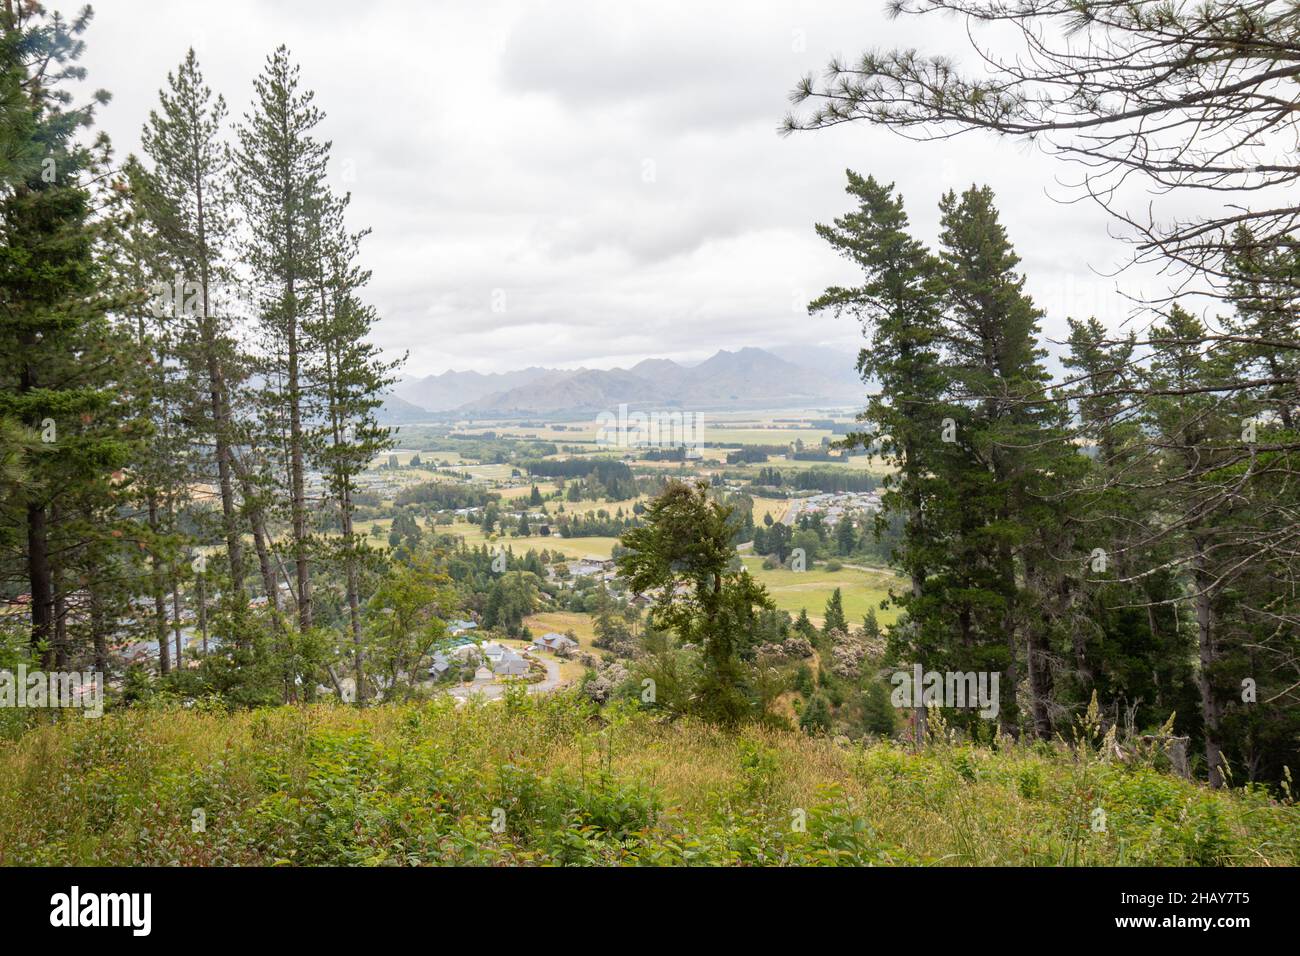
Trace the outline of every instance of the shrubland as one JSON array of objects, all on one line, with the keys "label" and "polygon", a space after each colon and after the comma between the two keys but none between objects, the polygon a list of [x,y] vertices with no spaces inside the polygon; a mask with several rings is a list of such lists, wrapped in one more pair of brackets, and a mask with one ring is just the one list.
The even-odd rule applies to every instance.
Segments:
[{"label": "shrubland", "polygon": [[575,693],[532,696],[517,691],[501,702],[454,706],[449,699],[357,709],[328,703],[229,712],[201,701],[188,708],[159,698],[94,719],[68,715],[0,744],[0,862],[11,865],[811,865],[1294,865],[1300,862],[1300,814],[1286,786],[1272,793],[1255,786],[1217,790],[1171,775],[1147,759],[1116,759],[1113,748],[1093,737],[974,746],[938,730],[918,753],[887,740],[818,737],[751,724],[729,730],[688,717],[669,721],[635,704],[594,705]]}]

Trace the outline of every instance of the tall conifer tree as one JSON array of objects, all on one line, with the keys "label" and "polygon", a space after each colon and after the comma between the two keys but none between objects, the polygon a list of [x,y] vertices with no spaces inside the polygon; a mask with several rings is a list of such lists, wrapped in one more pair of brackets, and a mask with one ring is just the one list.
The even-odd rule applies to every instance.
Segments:
[{"label": "tall conifer tree", "polygon": [[313,626],[309,546],[310,526],[306,482],[308,432],[315,412],[306,382],[307,340],[303,324],[311,308],[311,281],[316,274],[313,218],[319,211],[329,144],[316,139],[315,130],[324,116],[313,104],[314,93],[300,89],[299,68],[291,63],[288,51],[283,45],[268,56],[264,70],[255,80],[253,108],[238,129],[236,179],[250,236],[245,254],[257,287],[259,322],[263,338],[261,410],[265,437],[279,444],[285,472],[298,625],[304,634]]}]

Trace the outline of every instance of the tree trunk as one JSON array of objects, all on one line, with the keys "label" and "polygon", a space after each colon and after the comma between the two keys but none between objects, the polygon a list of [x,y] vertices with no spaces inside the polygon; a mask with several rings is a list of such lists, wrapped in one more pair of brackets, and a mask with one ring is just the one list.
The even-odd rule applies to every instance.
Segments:
[{"label": "tree trunk", "polygon": [[1043,626],[1033,625],[1027,628],[1027,670],[1029,679],[1035,736],[1043,740],[1050,740],[1052,732],[1048,703],[1051,695],[1051,678],[1047,660],[1048,651]]},{"label": "tree trunk", "polygon": [[1034,734],[1040,740],[1050,740],[1052,735],[1050,707],[1053,691],[1053,681],[1050,665],[1050,635],[1064,613],[1068,596],[1068,584],[1060,574],[1045,569],[1050,568],[1051,543],[1041,540],[1041,535],[1036,549],[1037,561],[1026,557],[1022,562],[1025,582],[1030,595],[1036,597],[1037,613],[1026,625],[1026,663],[1030,689]]},{"label": "tree trunk", "polygon": [[[1079,621],[1075,619],[1072,623],[1072,645],[1075,661],[1075,667],[1083,689],[1084,695],[1090,697],[1095,681],[1095,677],[1092,671],[1087,652],[1086,635]],[[1097,613],[1099,609],[1094,606],[1093,613]]]},{"label": "tree trunk", "polygon": [[234,495],[231,459],[232,455],[229,440],[229,402],[218,358],[215,354],[208,354],[209,373],[211,380],[211,404],[214,417],[215,443],[223,520],[232,586],[232,595],[238,607],[244,595],[243,574],[243,551]]},{"label": "tree trunk", "polygon": [[[200,326],[209,380],[209,391],[223,520],[232,586],[232,595],[238,607],[244,595],[243,583],[242,544],[238,525],[232,478],[230,435],[229,393],[221,365],[217,328],[211,313],[210,285],[211,277],[210,253],[207,245],[206,208],[202,176],[195,183],[197,237],[200,251],[199,262],[203,313]],[[202,144],[193,141],[191,147],[194,169],[198,170]]]},{"label": "tree trunk", "polygon": [[1203,714],[1206,762],[1210,786],[1216,788],[1223,787],[1221,740],[1220,727],[1221,711],[1213,689],[1212,677],[1217,658],[1213,627],[1213,612],[1209,590],[1212,578],[1207,569],[1208,561],[1203,538],[1194,537],[1194,583],[1196,588],[1195,605],[1197,625],[1199,666],[1197,670],[1197,684],[1200,692]]},{"label": "tree trunk", "polygon": [[[155,637],[159,645],[159,667],[160,675],[165,676],[171,672],[164,578],[160,560],[156,553],[151,556],[151,584],[153,593],[155,617],[154,627]],[[148,498],[148,518],[150,529],[156,536],[159,532],[159,520],[156,496],[151,493]]]},{"label": "tree trunk", "polygon": [[159,645],[159,670],[161,677],[169,674],[171,669],[170,658],[170,651],[165,593],[162,580],[162,576],[155,557],[153,574],[154,584],[155,637]]},{"label": "tree trunk", "polygon": [[90,624],[94,653],[94,669],[102,675],[106,675],[108,668],[108,655],[106,627],[102,601],[97,591],[92,587],[89,596],[89,610]]},{"label": "tree trunk", "polygon": [[353,538],[350,491],[345,492],[347,500],[343,505],[342,525],[348,549],[346,557],[346,584],[349,619],[353,642],[353,653],[357,703],[362,704],[365,700],[365,680],[361,617],[359,607],[359,576]]},{"label": "tree trunk", "polygon": [[[335,478],[339,503],[341,529],[346,550],[344,556],[349,623],[352,636],[356,704],[363,705],[366,699],[362,630],[359,606],[359,576],[353,526],[353,510],[351,498],[351,477],[336,457]],[[343,441],[344,431],[339,411],[341,389],[337,377],[338,368],[331,350],[327,345],[325,349],[328,400],[332,436],[336,447]],[[322,320],[326,318],[328,305],[324,292],[325,282],[322,269],[320,280]]]},{"label": "tree trunk", "polygon": [[197,593],[198,607],[197,614],[201,640],[202,653],[206,656],[208,652],[208,639],[205,578],[201,572],[197,578]]},{"label": "tree trunk", "polygon": [[[296,316],[291,315],[288,348],[288,381],[290,424],[290,485],[292,522],[293,528],[299,627],[302,633],[306,633],[312,628],[312,616],[309,569],[307,551],[307,522],[305,496],[303,434],[301,416],[301,396],[299,382],[299,350]],[[289,292],[291,308],[297,309],[291,282]]]},{"label": "tree trunk", "polygon": [[249,510],[250,527],[253,533],[255,550],[258,556],[259,568],[263,583],[263,589],[268,601],[268,608],[277,613],[280,609],[278,581],[270,553],[269,537],[266,529],[264,514],[258,505]]},{"label": "tree trunk", "polygon": [[53,662],[53,620],[54,608],[53,577],[48,548],[47,512],[43,504],[28,504],[27,512],[29,585],[31,590],[31,612],[32,626],[31,641],[33,648],[44,647],[41,655],[42,665],[48,670]]},{"label": "tree trunk", "polygon": [[[911,484],[908,519],[915,535],[922,536],[924,528],[924,503],[918,484],[920,473],[917,461],[917,454],[913,443],[908,439],[904,444],[904,460]],[[919,687],[913,687],[914,731],[914,745],[918,750],[925,744],[928,725],[928,714],[924,701],[924,695]],[[911,595],[918,599],[923,595],[926,573],[924,568],[914,564],[910,572]],[[925,671],[925,662],[918,646],[918,659],[923,675]]]},{"label": "tree trunk", "polygon": [[[29,501],[26,511],[28,581],[31,593],[31,614],[32,628],[30,639],[33,650],[41,648],[42,666],[49,670],[53,659],[53,625],[54,603],[53,572],[50,560],[47,503]],[[30,392],[39,386],[32,361],[24,361],[19,386],[20,393]],[[35,348],[38,342],[33,332],[25,332],[21,340],[23,347]],[[38,431],[41,426],[40,420],[33,418],[25,422],[28,427]],[[11,20],[13,15],[10,8],[9,15]]]},{"label": "tree trunk", "polygon": [[266,530],[264,513],[259,503],[247,468],[237,457],[232,455],[231,462],[240,483],[244,501],[244,507],[254,539],[254,545],[258,558],[260,574],[270,610],[278,613],[279,605],[277,580],[269,550],[269,539]]},{"label": "tree trunk", "polygon": [[69,669],[70,652],[67,625],[68,610],[62,572],[56,563],[54,567],[54,633],[53,646],[54,670],[64,671]]},{"label": "tree trunk", "polygon": [[1018,649],[1015,597],[1016,593],[1014,562],[1010,550],[1003,545],[999,557],[1002,564],[1003,594],[1006,605],[1004,609],[1002,626],[1007,639],[1008,659],[1006,670],[1006,690],[1000,693],[1008,700],[999,702],[999,712],[1000,732],[1017,740],[1019,735],[1018,687],[1019,682]]},{"label": "tree trunk", "polygon": [[183,642],[181,605],[179,583],[173,572],[171,584],[173,611],[173,629],[175,645],[175,665],[179,670],[183,665]]}]

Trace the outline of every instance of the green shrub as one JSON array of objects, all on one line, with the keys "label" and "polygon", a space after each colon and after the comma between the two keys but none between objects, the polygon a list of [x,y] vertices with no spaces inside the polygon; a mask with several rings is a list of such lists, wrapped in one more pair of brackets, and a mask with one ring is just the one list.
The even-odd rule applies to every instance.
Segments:
[{"label": "green shrub", "polygon": [[[0,747],[0,863],[36,865],[535,865],[884,865],[888,864],[1295,865],[1300,861],[1300,808],[1260,787],[1218,791],[1145,767],[1109,762],[1095,751],[1003,743],[999,749],[938,741],[918,752],[889,741],[843,743],[755,725],[731,731],[688,717],[669,720],[634,703],[599,708],[575,694],[560,693],[457,706],[445,699],[364,709],[319,705],[224,713],[177,706],[159,693],[146,704],[90,720],[73,715],[35,725]],[[1106,814],[1104,831],[1089,826],[1098,807]]]},{"label": "green shrub", "polygon": [[1036,765],[1024,765],[1016,773],[1017,791],[1023,799],[1031,801],[1038,799],[1042,790],[1042,773]]}]

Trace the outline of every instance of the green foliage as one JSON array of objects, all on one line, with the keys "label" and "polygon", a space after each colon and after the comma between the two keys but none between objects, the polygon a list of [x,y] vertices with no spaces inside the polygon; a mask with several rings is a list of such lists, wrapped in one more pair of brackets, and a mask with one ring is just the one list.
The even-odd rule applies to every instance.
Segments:
[{"label": "green foliage", "polygon": [[824,734],[830,730],[831,722],[830,703],[826,694],[816,691],[804,708],[800,718],[800,727],[806,732],[813,734]]},{"label": "green foliage", "polygon": [[879,680],[870,680],[863,694],[862,707],[862,730],[866,733],[889,738],[896,731],[897,713],[890,700],[889,688]]},{"label": "green foliage", "polygon": [[848,629],[847,619],[844,614],[841,589],[837,586],[827,602],[824,614],[823,634],[828,637],[834,633],[845,633]]},{"label": "green foliage", "polygon": [[140,551],[123,540],[130,531],[131,482],[113,477],[134,460],[149,429],[128,391],[144,384],[137,371],[142,363],[129,330],[111,315],[137,298],[123,287],[104,250],[112,241],[111,218],[102,209],[117,211],[108,188],[108,140],[84,135],[108,93],[93,91],[82,105],[73,106],[76,82],[84,77],[82,35],[91,19],[90,7],[70,21],[35,4],[8,4],[0,14],[0,100],[5,109],[0,129],[0,359],[0,547],[22,556],[23,568],[6,571],[30,593],[30,642],[47,667],[70,660],[69,634],[55,622],[64,614],[63,578],[76,578],[102,598],[95,629],[102,638],[111,625],[127,617],[115,584],[139,571]]},{"label": "green foliage", "polygon": [[701,646],[704,667],[696,689],[697,711],[721,722],[734,723],[756,715],[740,653],[748,635],[753,634],[757,612],[774,607],[764,587],[753,580],[737,559],[732,507],[711,499],[706,483],[670,482],[645,510],[645,525],[628,531],[620,541],[626,550],[616,558],[620,572],[633,592],[657,595],[650,615],[654,627],[675,632],[681,643]]},{"label": "green foliage", "polygon": [[380,580],[368,604],[365,643],[372,675],[381,677],[385,692],[390,696],[406,693],[426,656],[446,634],[446,621],[455,609],[457,597],[450,580],[439,568],[437,553],[422,552],[410,557],[409,561],[394,563]]},{"label": "green foliage", "polygon": [[[518,695],[508,703],[455,706],[447,699],[364,709],[317,705],[225,713],[224,708],[183,707],[164,692],[145,705],[112,712],[97,721],[69,715],[0,744],[0,863],[8,865],[614,865],[912,865],[920,864],[1294,865],[1300,861],[1300,808],[1259,788],[1217,792],[1146,767],[1108,761],[1104,749],[1002,747],[999,751],[937,742],[916,754],[886,742],[848,745],[753,726],[738,734],[687,718],[667,724],[637,705],[607,708],[600,717],[579,695]],[[1105,809],[1105,831],[1091,828],[1092,810]]]}]

